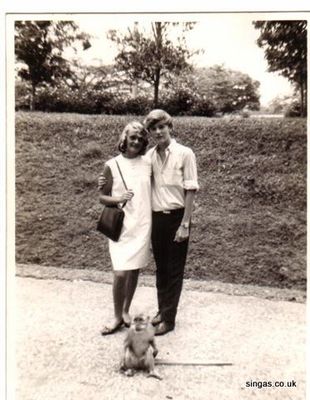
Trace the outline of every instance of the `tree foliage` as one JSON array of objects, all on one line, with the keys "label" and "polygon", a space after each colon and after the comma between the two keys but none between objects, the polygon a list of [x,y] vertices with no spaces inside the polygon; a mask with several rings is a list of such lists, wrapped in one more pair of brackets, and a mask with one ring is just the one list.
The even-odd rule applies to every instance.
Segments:
[{"label": "tree foliage", "polygon": [[258,46],[264,49],[265,53],[265,57],[268,63],[270,72],[278,72],[295,85],[300,93],[301,101],[301,109],[302,115],[306,115],[307,85],[307,21],[280,20],[282,21],[257,21],[253,22],[254,27],[260,30],[260,35],[257,41]]},{"label": "tree foliage", "polygon": [[78,27],[73,21],[61,21],[57,22],[51,21],[16,21],[15,26],[15,53],[17,61],[22,62],[24,66],[19,69],[18,74],[22,79],[31,83],[32,89],[32,104],[34,104],[34,99],[38,85],[43,84],[49,84],[54,87],[60,78],[69,78],[71,75],[70,65],[63,56],[63,52],[66,47],[71,46],[78,41],[82,43],[84,49],[90,48],[89,35],[79,32]]},{"label": "tree foliage", "polygon": [[221,65],[216,65],[209,68],[202,68],[195,71],[197,91],[215,105],[218,112],[227,113],[237,111],[247,107],[248,109],[255,110],[259,109],[260,104],[258,90],[259,86],[259,82],[254,80],[248,75],[239,71],[235,71],[230,69],[226,69]]},{"label": "tree foliage", "polygon": [[267,108],[268,106],[268,111],[275,114],[284,114],[294,105],[299,103],[300,106],[299,98],[296,97],[296,95],[277,95],[268,103]]},{"label": "tree foliage", "polygon": [[65,83],[72,89],[85,90],[93,89],[91,90],[104,90],[111,86],[111,79],[109,79],[113,71],[113,67],[109,65],[102,65],[98,66],[92,65],[86,65],[82,64],[79,60],[72,60],[70,67],[71,72],[70,77]]},{"label": "tree foliage", "polygon": [[[186,45],[185,33],[194,28],[194,23],[189,22],[187,23],[155,22],[151,24],[152,35],[149,36],[138,28],[137,22],[132,30],[128,28],[127,34],[119,34],[115,31],[110,31],[108,37],[118,45],[119,52],[115,60],[117,66],[120,70],[125,71],[135,84],[139,79],[152,85],[154,92],[154,107],[158,105],[160,84],[163,80],[170,81],[173,76],[181,74],[185,70],[191,68],[189,61],[190,57],[194,54],[189,51]],[[177,40],[175,45],[169,37],[169,31],[171,27],[181,26],[182,31]]]}]

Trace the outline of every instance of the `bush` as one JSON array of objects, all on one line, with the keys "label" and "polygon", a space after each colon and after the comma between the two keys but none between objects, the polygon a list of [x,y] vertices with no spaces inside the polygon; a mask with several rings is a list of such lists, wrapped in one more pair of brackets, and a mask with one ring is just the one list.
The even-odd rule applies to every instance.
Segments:
[{"label": "bush", "polygon": [[38,91],[35,102],[35,108],[39,111],[62,112],[66,112],[88,114],[99,114],[103,112],[111,100],[113,96],[109,93],[100,91],[88,90],[74,90],[67,88],[59,88],[55,89],[45,88]]},{"label": "bush", "polygon": [[[83,114],[138,115],[144,115],[148,113],[153,106],[153,95],[144,94],[134,98],[122,93],[113,93],[100,89],[88,88],[72,89],[67,86],[63,85],[57,88],[45,87],[38,88],[34,105],[36,111],[80,113]],[[174,116],[182,115],[185,116],[200,116],[211,117],[215,116],[217,112],[230,112],[235,111],[227,104],[224,109],[219,110],[218,106],[209,96],[198,94],[193,87],[189,85],[160,90],[160,101],[157,108],[162,108]],[[28,83],[18,81],[16,84],[16,110],[29,110],[31,89]],[[298,116],[300,112],[300,108],[296,105],[292,110],[288,110],[287,116]],[[246,112],[240,111],[243,117],[249,116]]]},{"label": "bush", "polygon": [[202,97],[198,98],[196,97],[195,99],[188,115],[195,116],[200,116],[211,117],[215,116],[216,108],[212,101],[209,100]]},{"label": "bush", "polygon": [[106,106],[103,110],[106,114],[115,114],[122,115],[126,114],[139,115],[145,115],[149,110],[152,106],[152,102],[144,96],[140,96],[135,98],[125,98],[121,96],[115,96]]},{"label": "bush", "polygon": [[165,109],[169,114],[174,115],[186,115],[190,110],[192,106],[194,99],[194,95],[187,90],[183,89],[175,89],[177,90],[167,92],[162,95],[159,107]]},{"label": "bush", "polygon": [[[105,91],[91,89],[87,90],[83,89],[73,90],[67,87],[52,88],[48,87],[42,87],[37,90],[35,102],[35,111],[59,112],[63,112],[87,114],[122,114],[145,115],[152,107],[152,101],[144,96],[140,96],[135,98],[127,97],[115,94]],[[30,86],[22,82],[16,83],[16,101],[15,110],[29,110],[30,98]]]},{"label": "bush", "polygon": [[[139,115],[146,115],[153,107],[153,96],[143,95],[133,98],[123,94],[117,94],[91,88],[87,89],[71,89],[67,86],[62,86],[57,88],[45,87],[38,88],[34,105],[36,111],[80,113],[84,114]],[[215,115],[216,108],[212,101],[204,96],[198,95],[190,88],[179,87],[172,90],[162,90],[160,93],[160,102],[157,108],[162,108],[172,115],[202,116],[211,117]],[[16,86],[16,110],[29,110],[31,89],[28,83],[17,81]]]},{"label": "bush", "polygon": [[101,159],[103,154],[101,146],[96,142],[89,142],[91,143],[87,143],[85,147],[81,152],[82,157],[87,160],[87,159],[91,160],[92,159]]},{"label": "bush", "polygon": [[172,115],[202,116],[212,117],[215,113],[215,107],[213,103],[208,99],[204,96],[200,96],[186,89],[181,88],[164,94],[160,103],[159,107],[164,109]]},{"label": "bush", "polygon": [[297,100],[293,100],[291,104],[289,104],[285,110],[284,115],[286,117],[300,117],[301,115],[301,106],[299,101]]},{"label": "bush", "polygon": [[15,87],[15,109],[16,111],[21,110],[29,110],[30,100],[30,96],[31,90],[30,86],[26,83],[22,81],[17,81]]}]

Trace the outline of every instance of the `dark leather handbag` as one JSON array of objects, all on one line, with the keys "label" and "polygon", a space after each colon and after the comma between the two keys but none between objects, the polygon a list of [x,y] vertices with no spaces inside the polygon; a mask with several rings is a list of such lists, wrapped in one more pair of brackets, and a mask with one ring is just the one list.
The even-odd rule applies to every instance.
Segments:
[{"label": "dark leather handbag", "polygon": [[101,214],[97,224],[97,230],[102,233],[110,239],[114,241],[118,241],[122,229],[124,217],[124,213],[123,209],[116,206],[104,206]]},{"label": "dark leather handbag", "polygon": [[[99,219],[97,223],[97,230],[102,233],[110,239],[117,242],[120,236],[123,224],[124,216],[125,214],[123,208],[126,204],[125,201],[121,207],[117,205],[105,205],[103,209]],[[119,165],[115,159],[117,166],[125,187],[127,191],[128,190],[122,174]]]}]

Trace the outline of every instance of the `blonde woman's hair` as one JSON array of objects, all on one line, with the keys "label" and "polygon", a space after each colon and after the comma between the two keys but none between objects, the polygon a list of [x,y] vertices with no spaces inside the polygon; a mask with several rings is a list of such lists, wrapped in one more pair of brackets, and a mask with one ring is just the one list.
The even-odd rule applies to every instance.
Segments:
[{"label": "blonde woman's hair", "polygon": [[147,135],[148,133],[144,126],[139,122],[137,121],[132,121],[126,125],[121,134],[118,143],[118,147],[119,151],[123,153],[126,151],[127,147],[127,137],[128,133],[133,131],[142,134],[143,139],[142,146],[142,147],[138,155],[142,155],[145,154],[146,149],[148,145],[148,140]]}]

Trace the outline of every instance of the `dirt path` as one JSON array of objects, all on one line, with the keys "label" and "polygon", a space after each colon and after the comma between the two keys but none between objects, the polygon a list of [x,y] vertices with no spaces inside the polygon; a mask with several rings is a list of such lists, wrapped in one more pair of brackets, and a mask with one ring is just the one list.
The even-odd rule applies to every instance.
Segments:
[{"label": "dirt path", "polygon": [[[224,283],[217,281],[200,281],[188,279],[184,281],[184,288],[190,290],[214,292],[237,296],[253,296],[271,300],[279,300],[297,302],[306,302],[306,291],[291,289],[283,289],[272,287]],[[24,277],[33,277],[43,279],[59,279],[72,281],[75,280],[83,280],[101,283],[112,284],[112,274],[94,269],[84,269],[62,268],[58,267],[24,264],[18,264],[16,267],[16,275]],[[139,278],[139,285],[153,287],[155,282],[154,276],[146,275],[141,274]]]},{"label": "dirt path", "polygon": [[[102,337],[99,333],[101,325],[107,322],[112,313],[111,284],[88,280],[72,279],[24,277],[31,271],[18,267],[16,282],[17,316],[16,321],[17,377],[17,400],[103,400],[186,399],[210,399],[214,400],[243,399],[284,400],[288,399],[305,400],[305,323],[306,305],[302,303],[268,300],[264,298],[245,295],[235,296],[203,290],[191,290],[187,284],[183,292],[175,331],[158,338],[159,357],[176,361],[190,361],[206,363],[231,363],[231,366],[158,366],[158,371],[163,377],[162,381],[146,378],[141,372],[132,378],[125,377],[118,372],[119,357],[126,329],[109,337]],[[139,284],[132,307],[133,311],[142,310],[152,315],[156,309],[155,288]],[[269,382],[273,385],[279,381],[296,383],[296,387],[278,387],[258,388],[259,382]]]}]

